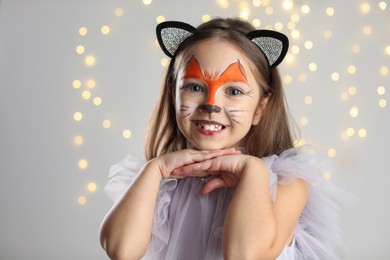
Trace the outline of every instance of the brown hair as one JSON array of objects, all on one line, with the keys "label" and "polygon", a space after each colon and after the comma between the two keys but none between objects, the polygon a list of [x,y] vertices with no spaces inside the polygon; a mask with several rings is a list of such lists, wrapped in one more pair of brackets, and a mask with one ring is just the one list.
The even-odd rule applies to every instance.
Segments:
[{"label": "brown hair", "polygon": [[266,58],[259,48],[244,35],[255,29],[248,23],[239,19],[214,19],[199,26],[195,34],[185,40],[180,46],[176,52],[169,65],[161,91],[159,101],[156,106],[149,124],[149,128],[146,135],[145,146],[146,158],[149,160],[162,154],[186,148],[186,140],[180,131],[177,124],[174,105],[173,106],[177,72],[181,64],[187,60],[191,54],[190,49],[199,42],[213,38],[229,42],[236,47],[247,57],[251,64],[251,70],[260,88],[261,97],[269,97],[268,102],[263,112],[259,123],[251,127],[245,139],[245,145],[249,154],[260,158],[264,156],[275,154],[279,154],[285,150],[293,147],[292,134],[291,135],[287,106],[281,80],[279,74],[278,69],[269,67]]}]

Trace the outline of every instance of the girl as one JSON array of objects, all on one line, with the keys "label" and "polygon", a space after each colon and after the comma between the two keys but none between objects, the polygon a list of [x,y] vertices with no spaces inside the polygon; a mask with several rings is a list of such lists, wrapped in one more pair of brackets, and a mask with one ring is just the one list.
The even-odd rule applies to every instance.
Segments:
[{"label": "girl", "polygon": [[305,153],[306,148],[294,148],[286,108],[283,89],[277,67],[287,53],[288,41],[286,36],[275,31],[255,30],[249,23],[236,19],[214,19],[195,28],[182,22],[165,22],[157,26],[157,35],[161,48],[171,59],[160,98],[150,125],[145,145],[147,162],[142,162],[130,156],[111,168],[110,177],[106,190],[116,203],[104,219],[101,229],[101,243],[110,258],[117,259],[337,259],[333,246],[339,242],[335,217],[337,190],[320,176],[316,155]]}]

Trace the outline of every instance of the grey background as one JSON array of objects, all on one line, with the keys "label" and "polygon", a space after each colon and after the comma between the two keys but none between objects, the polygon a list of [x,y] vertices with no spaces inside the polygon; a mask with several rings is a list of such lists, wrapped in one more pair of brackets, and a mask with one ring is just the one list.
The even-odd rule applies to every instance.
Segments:
[{"label": "grey background", "polygon": [[[238,16],[243,2],[250,8],[249,22],[258,17],[262,22],[261,28],[280,22],[284,25],[283,32],[289,35],[288,23],[292,14],[297,13],[301,17],[295,28],[300,31],[300,38],[291,42],[301,48],[293,63],[286,62],[281,66],[282,74],[291,76],[293,81],[285,87],[291,111],[299,125],[302,116],[309,118],[309,124],[301,127],[302,137],[326,156],[328,149],[334,148],[337,155],[329,160],[336,166],[331,171],[334,182],[358,197],[358,203],[343,211],[342,223],[351,259],[389,259],[390,251],[387,240],[389,231],[389,161],[387,149],[389,145],[389,106],[380,109],[378,102],[379,98],[389,99],[389,74],[381,75],[379,69],[383,66],[390,66],[390,55],[386,54],[385,47],[390,45],[390,7],[381,11],[377,1],[365,1],[371,5],[371,11],[364,15],[360,10],[361,1],[295,1],[294,10],[286,11],[281,7],[282,1],[268,1],[274,12],[271,16],[265,13],[265,6],[253,7],[252,1],[229,1],[229,8],[222,8],[217,1],[154,1],[146,6],[140,1],[100,0],[66,1],[44,0],[1,0],[0,5],[0,166],[0,259],[107,259],[98,242],[98,231],[101,220],[111,205],[103,190],[109,168],[129,153],[139,157],[143,156],[142,144],[147,121],[157,97],[164,69],[159,62],[165,56],[155,44],[156,17],[162,15],[168,20],[181,20],[196,25],[201,24],[203,14],[214,16]],[[348,127],[367,129],[367,137],[361,138],[356,134],[345,141],[340,137]],[[80,96],[90,78],[96,80],[96,87],[91,90],[92,98],[87,101]],[[347,91],[349,86],[356,86],[357,93],[344,102],[340,98],[340,94]],[[93,54],[96,60],[95,66],[85,66],[84,58]],[[348,114],[352,106],[359,107],[359,115],[354,119]],[[83,158],[89,161],[88,168],[83,170],[78,167],[78,161]],[[79,146],[74,144],[73,139],[77,134],[83,136],[85,142]],[[302,4],[310,4],[311,12],[305,15],[299,10]],[[79,110],[84,116],[80,123],[73,120],[73,114]],[[329,18],[324,11],[330,6],[335,7],[335,15]],[[80,55],[75,52],[75,47],[80,44],[86,47],[85,53]],[[91,99],[96,96],[103,98],[101,106],[94,106]],[[109,35],[102,35],[100,29],[104,24],[111,27]],[[113,125],[108,130],[102,127],[103,119],[110,119]],[[319,66],[316,72],[310,72],[307,65],[313,61]],[[124,128],[132,131],[132,138],[126,139],[121,135]],[[313,41],[313,48],[309,51],[302,46],[307,39]],[[97,184],[97,190],[91,193],[87,188],[89,181]],[[87,36],[80,36],[77,31],[83,26],[89,29]],[[83,83],[80,89],[73,89],[72,82],[77,79]],[[347,67],[352,64],[357,68],[356,74],[348,74]],[[381,97],[377,92],[377,86],[384,86],[387,92]],[[368,35],[363,34],[362,27],[369,25],[373,31]],[[354,44],[358,44],[362,50],[357,55],[351,51]],[[329,77],[334,72],[340,73],[340,80],[336,82]],[[311,96],[314,100],[310,106],[304,103],[304,96]],[[332,37],[326,40],[323,35],[324,30],[332,30]],[[113,11],[121,7],[125,14],[119,18]],[[301,73],[307,74],[307,80],[301,83],[298,78]],[[79,195],[87,199],[85,206],[78,203]]]}]

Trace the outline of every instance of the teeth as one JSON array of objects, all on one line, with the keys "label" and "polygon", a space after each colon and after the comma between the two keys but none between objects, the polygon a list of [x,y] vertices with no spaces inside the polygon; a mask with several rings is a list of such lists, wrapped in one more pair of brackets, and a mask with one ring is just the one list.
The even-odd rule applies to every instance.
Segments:
[{"label": "teeth", "polygon": [[199,124],[199,128],[200,127],[207,131],[214,131],[216,132],[221,130],[222,128],[222,126],[221,125],[205,124]]}]

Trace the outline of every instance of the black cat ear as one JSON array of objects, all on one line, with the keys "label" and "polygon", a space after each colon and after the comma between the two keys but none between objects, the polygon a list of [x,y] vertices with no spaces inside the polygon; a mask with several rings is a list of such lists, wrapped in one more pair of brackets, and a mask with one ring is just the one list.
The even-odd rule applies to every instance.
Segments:
[{"label": "black cat ear", "polygon": [[275,67],[279,65],[287,54],[289,43],[287,36],[281,33],[275,31],[265,30],[257,30],[248,32],[247,37],[260,48],[266,57],[268,61],[270,67]]},{"label": "black cat ear", "polygon": [[194,34],[196,30],[193,26],[182,22],[174,21],[169,21],[167,22],[163,22],[157,25],[156,30],[157,38],[160,46],[164,53],[171,58],[175,55],[176,51],[182,42],[187,38]]}]

